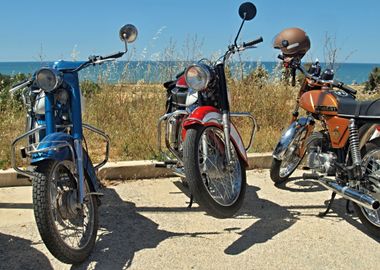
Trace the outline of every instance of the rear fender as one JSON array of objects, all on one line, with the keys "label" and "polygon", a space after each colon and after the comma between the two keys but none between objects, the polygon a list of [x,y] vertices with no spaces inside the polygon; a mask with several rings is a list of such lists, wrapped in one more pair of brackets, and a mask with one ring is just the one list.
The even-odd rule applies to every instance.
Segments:
[{"label": "rear fender", "polygon": [[[186,131],[190,128],[196,125],[205,126],[203,127],[213,126],[217,127],[223,130],[222,121],[222,115],[220,111],[214,107],[210,106],[202,106],[195,109],[183,122],[182,139],[185,140],[186,135]],[[231,123],[230,137],[232,142],[237,150],[238,154],[243,160],[246,166],[248,166],[248,160],[246,151],[242,140],[240,135],[235,126]]]}]

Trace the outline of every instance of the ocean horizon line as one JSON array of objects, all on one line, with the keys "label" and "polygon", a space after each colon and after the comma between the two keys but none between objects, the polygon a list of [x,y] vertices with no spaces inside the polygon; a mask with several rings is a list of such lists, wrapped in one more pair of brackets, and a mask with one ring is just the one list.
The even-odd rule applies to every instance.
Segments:
[{"label": "ocean horizon line", "polygon": [[[56,60],[48,60],[36,61],[38,60],[31,61],[27,60],[5,61],[0,61],[0,63],[53,63],[58,61],[79,62],[87,61],[88,59],[69,60],[65,59],[60,59]],[[166,63],[173,62],[197,62],[200,60],[117,60],[115,61],[120,63],[125,62],[123,63],[131,62],[162,62]],[[338,65],[345,64],[355,64],[374,65],[379,65],[380,67],[380,63],[370,62],[335,62],[334,64]],[[240,62],[247,63],[273,63],[280,62],[280,60],[248,60],[246,61],[242,61]],[[321,64],[325,65],[327,62],[320,61]],[[230,61],[233,63],[238,63],[241,61]],[[311,63],[311,61],[303,61],[303,63]]]}]

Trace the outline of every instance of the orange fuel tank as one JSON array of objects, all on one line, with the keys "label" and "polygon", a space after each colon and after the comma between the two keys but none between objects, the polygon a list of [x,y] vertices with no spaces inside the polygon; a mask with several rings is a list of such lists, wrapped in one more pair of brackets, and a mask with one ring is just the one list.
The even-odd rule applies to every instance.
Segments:
[{"label": "orange fuel tank", "polygon": [[301,96],[299,101],[300,107],[311,113],[316,113],[326,115],[337,115],[338,107],[338,101],[332,93],[328,91],[314,90],[306,92]]}]

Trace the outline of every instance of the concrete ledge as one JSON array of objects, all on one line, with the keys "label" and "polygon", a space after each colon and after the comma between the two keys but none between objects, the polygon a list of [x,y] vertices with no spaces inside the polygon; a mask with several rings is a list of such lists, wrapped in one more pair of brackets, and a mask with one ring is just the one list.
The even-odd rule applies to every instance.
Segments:
[{"label": "concrete ledge", "polygon": [[[145,179],[165,177],[175,176],[171,171],[164,168],[156,168],[154,165],[154,161],[146,160],[141,161],[130,161],[110,162],[100,169],[98,175],[100,179],[117,180]],[[12,169],[8,169],[6,170],[0,170],[0,187],[19,186],[31,185],[31,183],[26,177],[19,175]],[[271,167],[272,153],[256,153],[254,154],[248,154],[249,170],[254,169],[266,169]]]},{"label": "concrete ledge", "polygon": [[29,178],[24,177],[26,176],[19,175],[12,169],[8,169],[6,170],[0,170],[0,187],[20,186],[24,186],[31,185],[31,183],[29,180]]}]

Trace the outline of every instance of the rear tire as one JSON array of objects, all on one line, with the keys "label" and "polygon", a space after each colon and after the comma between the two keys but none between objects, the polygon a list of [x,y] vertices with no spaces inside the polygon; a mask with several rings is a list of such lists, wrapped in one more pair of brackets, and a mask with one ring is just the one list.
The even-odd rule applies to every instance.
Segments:
[{"label": "rear tire", "polygon": [[[37,166],[35,178],[33,180],[33,202],[35,218],[39,232],[43,241],[50,252],[59,260],[65,263],[72,264],[77,264],[83,262],[90,254],[95,244],[98,226],[98,209],[97,198],[93,195],[86,197],[88,205],[84,204],[89,209],[88,214],[84,210],[72,209],[72,195],[71,190],[76,190],[76,183],[68,169],[65,172],[65,166],[61,161],[47,160],[42,162]],[[76,243],[71,243],[68,238],[74,236],[72,232],[67,235],[59,234],[67,230],[78,227],[82,224],[84,230],[86,217],[88,217],[88,222],[83,237]],[[85,189],[89,190],[89,183],[85,183]],[[55,179],[58,174],[59,176],[58,180]],[[89,231],[86,230],[89,225]]]},{"label": "rear tire", "polygon": [[[229,183],[234,187],[231,187],[233,193],[236,187],[240,188],[229,205],[223,205],[214,198],[211,194],[211,190],[220,191],[209,182],[214,183],[207,173],[201,171],[200,166],[206,166],[206,161],[200,165],[199,152],[199,147],[201,138],[207,129],[213,128],[221,133],[223,133],[219,128],[211,127],[196,126],[187,130],[185,143],[184,144],[184,165],[187,183],[188,183],[191,193],[201,207],[205,208],[206,212],[218,218],[228,218],[233,216],[241,207],[244,199],[246,188],[246,172],[243,164],[244,164],[240,157],[239,157],[235,148],[232,143],[233,148],[232,152],[236,162],[235,165],[234,172],[240,170],[240,179],[232,179],[231,173],[230,176],[230,181],[236,181],[233,183]],[[220,163],[219,162],[215,168],[219,168]],[[218,143],[222,141],[222,139],[218,139]],[[222,147],[219,145],[220,149],[224,147],[224,142]],[[228,195],[226,189],[223,192]],[[225,153],[223,158],[225,160]]]},{"label": "rear tire", "polygon": [[[370,233],[371,234],[379,239],[380,239],[380,209],[376,210],[367,210],[360,206],[355,203],[353,203],[355,211],[357,215],[362,223]],[[365,145],[361,150],[361,154],[363,158],[368,152],[369,152],[375,149],[379,149],[380,147],[380,138],[377,138],[365,144]],[[377,213],[377,222],[373,219],[371,220],[369,216],[370,213],[375,214],[376,214],[376,213],[370,211],[376,211]]]}]

